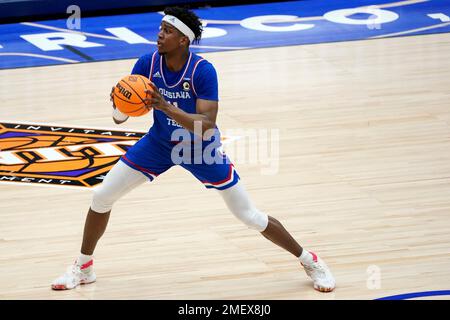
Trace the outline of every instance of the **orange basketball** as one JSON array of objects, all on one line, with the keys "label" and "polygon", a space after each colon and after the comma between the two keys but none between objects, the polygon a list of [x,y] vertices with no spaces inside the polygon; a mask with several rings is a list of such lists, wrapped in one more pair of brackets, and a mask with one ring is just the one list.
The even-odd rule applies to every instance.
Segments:
[{"label": "orange basketball", "polygon": [[145,99],[147,95],[144,90],[153,90],[150,86],[150,80],[144,76],[140,75],[132,74],[134,75],[128,75],[122,78],[116,85],[114,89],[113,99],[116,107],[123,113],[129,116],[134,117],[138,117],[143,115],[149,112],[151,110],[145,106],[143,99]]}]

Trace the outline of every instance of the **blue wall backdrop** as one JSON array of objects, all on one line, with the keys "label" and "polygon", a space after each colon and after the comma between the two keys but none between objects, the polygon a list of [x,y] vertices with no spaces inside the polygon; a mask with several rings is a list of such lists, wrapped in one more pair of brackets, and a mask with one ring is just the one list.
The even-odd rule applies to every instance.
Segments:
[{"label": "blue wall backdrop", "polygon": [[[151,7],[178,4],[194,4],[204,2],[204,0],[134,0],[130,1],[108,0],[0,0],[0,19],[8,19],[21,17],[25,19],[36,16],[49,15],[63,15],[68,7],[75,4],[82,8],[84,13],[88,13],[100,11],[119,9],[127,9],[139,7]],[[206,0],[210,3],[213,4],[219,0]],[[232,3],[237,1],[229,0],[228,2]]]},{"label": "blue wall backdrop", "polygon": [[[198,46],[192,46],[193,52],[204,52],[317,43],[366,39],[385,37],[419,35],[450,31],[450,0],[412,0],[408,1],[382,0],[331,0],[325,1],[307,0],[252,5],[209,8],[202,8],[194,11],[203,19],[206,26],[204,38]],[[81,19],[68,15],[68,19],[8,24],[0,25],[0,69],[132,58],[136,58],[155,49],[155,42],[162,15],[158,12],[83,18],[81,10]]]}]

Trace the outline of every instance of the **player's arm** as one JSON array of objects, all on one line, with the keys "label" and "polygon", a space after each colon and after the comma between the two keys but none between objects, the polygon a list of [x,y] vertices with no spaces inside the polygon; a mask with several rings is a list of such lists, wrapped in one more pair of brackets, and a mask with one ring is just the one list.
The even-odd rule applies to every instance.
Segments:
[{"label": "player's arm", "polygon": [[[137,60],[131,72],[131,74],[138,74],[147,77],[148,73],[149,75],[150,67],[151,55],[144,55]],[[114,87],[113,87],[110,94],[110,99],[112,103],[113,108],[112,115],[113,119],[116,124],[120,124],[126,121],[126,120],[130,117],[120,112],[116,107],[114,103],[113,96]]]},{"label": "player's arm", "polygon": [[120,112],[115,105],[113,97],[114,88],[113,86],[110,95],[110,100],[112,103],[113,110],[112,112],[112,116],[113,120],[116,124],[120,124],[126,121],[126,120],[130,117]]},{"label": "player's arm", "polygon": [[152,90],[148,90],[149,98],[143,100],[146,104],[158,110],[162,111],[185,128],[194,133],[194,123],[198,121],[201,122],[202,128],[202,134],[204,134],[207,130],[215,128],[218,109],[218,102],[213,100],[197,99],[196,106],[196,114],[188,113],[167,102],[160,93],[155,85],[151,83]]}]

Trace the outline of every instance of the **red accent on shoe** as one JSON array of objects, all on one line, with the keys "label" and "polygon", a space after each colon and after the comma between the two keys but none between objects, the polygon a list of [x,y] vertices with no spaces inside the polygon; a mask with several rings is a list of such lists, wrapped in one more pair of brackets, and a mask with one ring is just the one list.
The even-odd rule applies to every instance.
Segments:
[{"label": "red accent on shoe", "polygon": [[87,268],[93,265],[93,260],[90,260],[90,261],[82,265],[81,264],[80,270],[82,270]]},{"label": "red accent on shoe", "polygon": [[65,290],[67,289],[65,285],[52,285],[52,289],[55,290]]},{"label": "red accent on shoe", "polygon": [[314,262],[318,262],[318,258],[316,254],[310,251],[311,255],[313,256],[313,260]]}]

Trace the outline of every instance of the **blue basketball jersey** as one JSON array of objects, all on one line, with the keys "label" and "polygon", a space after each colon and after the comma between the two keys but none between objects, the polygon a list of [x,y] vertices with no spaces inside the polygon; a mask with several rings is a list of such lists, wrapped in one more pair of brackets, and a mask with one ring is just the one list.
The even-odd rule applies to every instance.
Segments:
[{"label": "blue basketball jersey", "polygon": [[[140,58],[136,63],[131,74],[139,74],[147,77],[158,87],[159,91],[166,101],[188,113],[196,113],[196,102],[198,98],[210,100],[218,101],[218,94],[217,75],[215,70],[211,63],[199,56],[190,52],[188,60],[179,72],[172,72],[166,67],[165,58],[156,51],[152,54],[146,55]],[[154,122],[149,131],[150,135],[162,142],[178,142],[184,140],[188,135],[192,141],[201,140],[163,112],[158,110],[153,110],[153,114]],[[220,142],[220,133],[216,127],[216,132],[213,139],[201,142],[203,147],[213,141]],[[184,132],[177,131],[173,136],[174,130],[183,130]]]},{"label": "blue basketball jersey", "polygon": [[[240,178],[227,156],[220,149],[220,131],[215,127],[215,134],[212,140],[191,144],[195,136],[161,111],[153,110],[154,123],[150,129],[148,134],[144,136],[121,157],[122,161],[132,168],[141,172],[148,177],[151,181],[175,165],[179,165],[193,174],[207,188],[214,188],[220,190],[226,189],[236,184]],[[216,71],[210,63],[196,54],[190,53],[188,60],[179,72],[170,72],[165,65],[164,57],[155,52],[139,59],[132,70],[132,74],[139,74],[149,78],[158,88],[160,92],[168,102],[188,113],[196,113],[196,105],[197,99],[218,100],[218,87]],[[175,129],[184,132],[183,138],[177,141],[174,137]],[[187,136],[189,140],[189,147],[179,142],[184,142]],[[180,153],[174,152],[179,146],[184,147],[179,149]],[[198,137],[194,140],[198,141]]]}]

